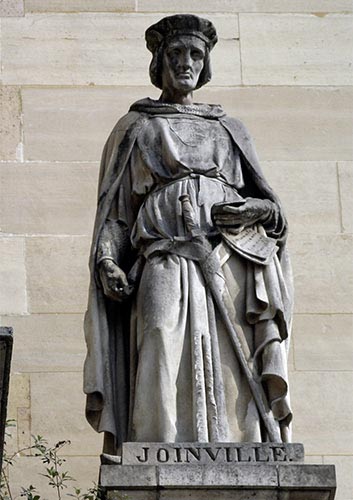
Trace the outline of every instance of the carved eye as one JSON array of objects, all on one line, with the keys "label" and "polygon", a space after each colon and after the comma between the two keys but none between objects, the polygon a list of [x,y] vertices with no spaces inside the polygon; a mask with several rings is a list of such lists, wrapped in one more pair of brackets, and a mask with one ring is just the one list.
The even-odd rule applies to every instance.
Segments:
[{"label": "carved eye", "polygon": [[196,60],[202,59],[204,56],[204,54],[199,50],[192,50],[191,53],[191,57]]}]

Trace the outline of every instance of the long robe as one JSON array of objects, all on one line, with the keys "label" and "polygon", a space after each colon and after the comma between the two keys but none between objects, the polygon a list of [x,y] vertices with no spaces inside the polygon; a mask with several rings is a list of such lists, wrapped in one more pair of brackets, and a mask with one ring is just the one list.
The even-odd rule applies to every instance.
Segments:
[{"label": "long robe", "polygon": [[[254,375],[263,381],[273,413],[279,422],[287,424],[291,421],[286,367],[292,308],[291,275],[285,246],[286,222],[277,197],[263,178],[250,138],[241,123],[226,116],[220,107],[204,105],[183,106],[163,104],[147,99],[134,104],[129,114],[118,123],[107,142],[102,159],[97,217],[92,247],[90,296],[85,322],[88,353],[85,365],[85,391],[87,395],[87,418],[94,428],[114,436],[115,448],[124,440],[168,442],[185,441],[261,441],[264,437],[261,420],[227,334],[202,275],[198,262],[180,249],[180,244],[187,236],[179,196],[186,193],[190,196],[200,228],[211,240],[217,232],[211,217],[212,204],[223,202],[233,202],[251,196],[272,200],[277,207],[276,216],[261,230],[276,240],[279,250],[267,265],[261,265],[241,256],[216,236],[213,245],[220,264],[219,285],[223,292],[225,304],[244,340],[244,351],[254,369]],[[114,238],[116,224],[124,224],[129,230],[132,253],[144,255],[146,260],[138,289],[131,303],[120,305],[104,297],[97,273],[97,255],[104,258],[104,252],[116,261],[121,250]],[[107,249],[101,242],[103,233],[111,242]],[[178,243],[170,250],[170,241]],[[126,271],[132,265],[127,258]]]}]

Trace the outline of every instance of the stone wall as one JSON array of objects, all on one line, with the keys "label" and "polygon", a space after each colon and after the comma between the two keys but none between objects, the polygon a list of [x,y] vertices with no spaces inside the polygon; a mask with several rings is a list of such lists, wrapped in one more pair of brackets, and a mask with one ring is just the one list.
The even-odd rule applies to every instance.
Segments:
[{"label": "stone wall", "polygon": [[[53,441],[69,438],[73,443],[65,451],[70,472],[85,485],[97,479],[101,439],[85,424],[81,374],[85,348],[82,329],[88,282],[87,261],[94,214],[99,157],[106,137],[116,121],[134,100],[147,95],[157,97],[159,92],[150,85],[148,77],[149,54],[142,38],[146,27],[168,13],[188,11],[210,17],[218,29],[220,41],[213,53],[214,80],[197,94],[196,100],[222,103],[229,114],[243,119],[254,136],[266,175],[283,200],[291,227],[290,241],[296,289],[296,309],[291,357],[291,391],[295,414],[294,440],[305,443],[308,462],[336,464],[339,484],[338,500],[353,500],[353,429],[352,226],[353,149],[352,138],[352,17],[350,0],[187,0],[24,0],[0,0],[1,26],[1,135],[0,166],[1,186],[0,207],[1,217],[0,304],[1,324],[14,326],[15,336],[9,415],[17,420],[17,440],[19,447],[29,444],[30,434],[41,434]],[[35,457],[21,456],[11,478],[15,485],[44,483],[37,474]]]}]

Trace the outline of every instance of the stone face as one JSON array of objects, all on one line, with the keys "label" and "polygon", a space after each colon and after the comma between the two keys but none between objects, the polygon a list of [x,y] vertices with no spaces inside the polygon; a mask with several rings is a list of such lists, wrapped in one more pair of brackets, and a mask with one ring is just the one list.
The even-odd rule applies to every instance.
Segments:
[{"label": "stone face", "polygon": [[294,339],[293,344],[296,370],[303,371],[307,370],[324,371],[330,371],[351,370],[353,363],[353,317],[350,315],[295,315],[294,321],[293,332]]},{"label": "stone face", "polygon": [[353,410],[353,397],[351,389],[353,381],[353,373],[345,371],[341,372],[311,372],[298,372],[292,373],[290,378],[291,398],[294,416],[293,425],[293,440],[305,443],[306,452],[312,455],[322,455],[326,454],[339,455],[350,455],[353,444],[353,438],[351,430],[351,417]]},{"label": "stone face", "polygon": [[340,232],[340,207],[338,194],[336,162],[261,162],[267,180],[281,199],[288,219],[291,233],[335,233]]},{"label": "stone face", "polygon": [[[3,44],[2,48],[3,70],[2,76],[4,83],[63,85],[149,85],[148,69],[151,55],[145,47],[144,34],[146,28],[159,19],[161,15],[151,14],[138,15],[107,13],[49,14],[38,15],[29,14],[19,20],[7,19],[3,21]],[[218,49],[217,75],[213,83],[218,85],[225,75],[229,75],[229,65],[232,67],[233,77],[227,76],[228,83],[233,85],[240,83],[240,63],[238,42],[234,40],[237,35],[237,20],[235,16],[223,16],[219,21],[221,42]],[[232,35],[229,39],[222,39],[222,25],[227,36],[231,31]],[[35,52],[37,57],[30,57]],[[53,31],[57,36],[52,36]]]},{"label": "stone face", "polygon": [[33,315],[3,317],[3,324],[11,324],[16,332],[16,342],[14,347],[12,367],[15,372],[61,372],[66,371],[75,372],[81,372],[84,358],[85,348],[83,336],[83,316],[79,314],[31,314]]},{"label": "stone face", "polygon": [[351,264],[352,237],[348,235],[320,235],[299,234],[291,236],[290,245],[294,275],[294,281],[296,289],[296,313],[319,313],[323,314],[338,313],[351,313],[353,306],[351,298],[353,293],[353,270]]},{"label": "stone face", "polygon": [[[71,445],[65,447],[62,453],[67,455],[98,456],[102,446],[102,436],[92,431],[84,416],[85,398],[82,392],[82,373],[68,373],[31,373],[31,394],[32,434],[37,435],[50,436],[51,441],[55,443],[61,440],[71,440]],[[45,413],[43,411],[43,401],[48,402]]]},{"label": "stone face", "polygon": [[243,66],[243,80],[244,84],[270,85],[348,85],[352,83],[351,71],[352,21],[351,16],[334,14],[321,17],[313,15],[297,14],[264,15],[248,14],[241,14],[239,19],[241,39],[241,54]]},{"label": "stone face", "polygon": [[136,2],[133,0],[47,0],[44,2],[41,0],[26,0],[25,8],[27,12],[31,13],[46,12],[64,12],[68,13],[75,12],[117,12],[134,11]]},{"label": "stone face", "polygon": [[[193,12],[257,12],[316,12],[319,7],[321,11],[316,14],[325,16],[329,12],[352,12],[352,3],[348,0],[321,0],[319,6],[316,0],[297,0],[294,2],[290,0],[264,0],[260,1],[246,0],[219,0],[215,2],[211,0],[194,0],[192,6]],[[190,13],[190,2],[187,0],[179,0],[177,4],[174,4],[168,0],[138,0],[138,11],[173,12],[183,12]]]},{"label": "stone face", "polygon": [[26,281],[25,258],[25,246],[23,238],[13,237],[0,237],[0,247],[1,251],[0,268],[0,281],[2,284],[0,288],[0,314],[21,314],[27,312]]},{"label": "stone face", "polygon": [[342,208],[342,228],[344,232],[351,233],[353,232],[353,201],[352,197],[353,183],[353,162],[339,162],[338,167],[339,181],[340,197]]},{"label": "stone face", "polygon": [[29,309],[31,313],[55,313],[59,312],[72,313],[81,313],[85,310],[87,298],[89,241],[89,237],[37,237],[27,238],[26,245],[27,279]]},{"label": "stone face", "polygon": [[0,17],[12,17],[23,16],[24,14],[24,0],[0,0]]},{"label": "stone face", "polygon": [[95,164],[52,164],[48,163],[32,164],[11,164],[0,164],[0,181],[2,186],[6,186],[0,199],[1,223],[3,232],[34,234],[82,234],[91,235],[95,213],[97,182],[99,166]]},{"label": "stone face", "polygon": [[15,87],[0,86],[0,160],[14,160],[20,157],[21,154],[20,147],[21,138],[20,123],[21,105],[20,100],[19,89]]},{"label": "stone face", "polygon": [[[207,87],[195,93],[195,100],[199,102],[208,102],[221,103],[228,115],[243,119],[254,139],[261,160],[301,160],[306,161],[348,159],[353,158],[353,147],[351,139],[351,130],[353,130],[352,107],[353,93],[349,88],[327,89],[273,87],[255,88],[235,88],[231,89]],[[159,90],[151,87],[124,87],[117,89],[37,89],[23,88],[24,127],[26,140],[25,157],[30,160],[78,161],[99,160],[104,142],[118,119],[127,112],[133,102],[147,95],[158,99]]]},{"label": "stone face", "polygon": [[217,88],[206,87],[198,92],[194,98],[199,102],[221,103],[227,114],[242,120],[249,130],[254,140],[261,161],[270,160],[312,161],[317,160],[345,160],[353,158],[353,145],[351,139],[353,128],[353,115],[352,111],[353,91],[348,87],[337,88],[283,87],[225,88]]}]

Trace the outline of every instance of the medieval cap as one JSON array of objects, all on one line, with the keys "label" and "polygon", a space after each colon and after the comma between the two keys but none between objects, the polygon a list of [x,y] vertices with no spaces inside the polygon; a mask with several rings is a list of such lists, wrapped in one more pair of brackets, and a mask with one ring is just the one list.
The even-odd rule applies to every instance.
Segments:
[{"label": "medieval cap", "polygon": [[212,50],[218,39],[215,28],[209,20],[194,15],[186,14],[179,14],[177,15],[169,16],[162,19],[158,22],[147,29],[145,33],[146,44],[148,49],[153,53],[157,50],[164,41],[173,37],[183,35],[195,36],[203,40],[206,44],[209,50]]}]

